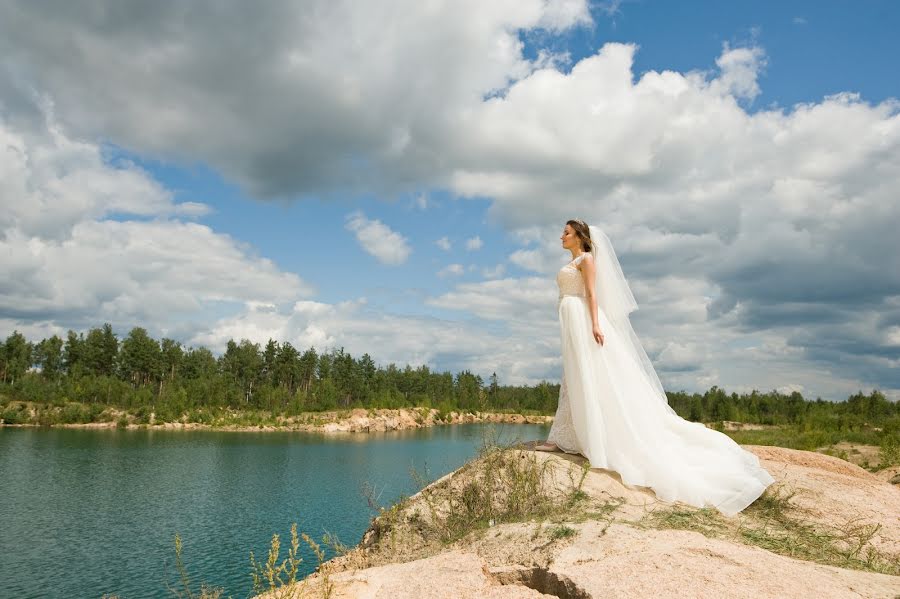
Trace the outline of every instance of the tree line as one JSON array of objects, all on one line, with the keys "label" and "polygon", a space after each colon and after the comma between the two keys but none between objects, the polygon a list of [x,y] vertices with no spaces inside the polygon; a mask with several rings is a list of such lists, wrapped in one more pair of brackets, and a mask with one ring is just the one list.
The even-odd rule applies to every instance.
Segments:
[{"label": "tree line", "polygon": [[[197,408],[227,408],[239,410],[259,410],[288,415],[304,412],[351,408],[433,407],[443,411],[509,411],[552,414],[556,408],[560,385],[547,382],[531,385],[500,385],[496,373],[485,379],[467,370],[457,373],[433,371],[426,366],[377,365],[368,352],[357,358],[343,350],[296,349],[291,343],[270,340],[263,346],[247,340],[229,341],[220,357],[204,347],[186,347],[171,338],[154,339],[142,327],[135,327],[120,340],[108,323],[81,334],[70,330],[65,339],[55,335],[33,343],[15,330],[0,347],[0,388],[7,401],[14,400],[61,406],[70,402],[135,411],[153,410],[158,419],[175,420]],[[681,417],[703,422],[730,421],[776,425],[799,425],[834,430],[876,426],[896,431],[900,428],[900,406],[876,390],[864,395],[861,391],[842,402],[808,400],[798,392],[783,394],[776,391],[735,394],[713,387],[704,393],[667,392],[669,403]]]},{"label": "tree line", "polygon": [[271,340],[262,345],[245,340],[228,342],[223,354],[218,357],[205,347],[186,347],[171,338],[154,339],[142,327],[135,327],[120,340],[108,323],[80,334],[70,330],[65,339],[55,335],[34,343],[15,330],[0,347],[0,388],[13,399],[43,403],[77,402],[133,409],[151,405],[166,412],[178,412],[204,406],[292,413],[361,407],[366,408],[435,407],[441,409],[466,411],[508,409],[532,412],[554,411],[558,386],[547,383],[531,386],[500,386],[496,374],[485,379],[467,370],[457,373],[433,371],[428,366],[378,366],[367,352],[357,359],[342,348],[319,352],[314,348],[299,350],[290,343]]}]

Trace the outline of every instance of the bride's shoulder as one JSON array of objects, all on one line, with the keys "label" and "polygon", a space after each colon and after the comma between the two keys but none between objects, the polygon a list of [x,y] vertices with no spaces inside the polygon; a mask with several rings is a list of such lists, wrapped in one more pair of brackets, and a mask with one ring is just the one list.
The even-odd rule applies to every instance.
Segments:
[{"label": "bride's shoulder", "polygon": [[579,265],[593,262],[593,255],[589,252],[584,252],[577,258],[573,261],[577,265]]}]

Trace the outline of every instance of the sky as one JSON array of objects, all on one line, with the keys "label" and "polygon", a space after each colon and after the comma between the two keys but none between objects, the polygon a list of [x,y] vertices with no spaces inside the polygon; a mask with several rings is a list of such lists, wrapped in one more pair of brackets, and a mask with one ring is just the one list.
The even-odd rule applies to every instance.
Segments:
[{"label": "sky", "polygon": [[900,4],[893,2],[712,2],[517,0],[433,2],[316,0],[285,2],[0,0],[0,335],[19,330],[32,340],[110,323],[121,337],[133,327],[220,352],[229,339],[288,341],[296,346],[369,353],[377,362],[497,375],[504,385],[560,379],[555,273],[569,258],[557,239],[567,218],[580,218],[603,228],[613,242],[640,308],[631,319],[667,390],[792,391],[836,401],[873,388],[900,399],[900,78],[896,73]]}]

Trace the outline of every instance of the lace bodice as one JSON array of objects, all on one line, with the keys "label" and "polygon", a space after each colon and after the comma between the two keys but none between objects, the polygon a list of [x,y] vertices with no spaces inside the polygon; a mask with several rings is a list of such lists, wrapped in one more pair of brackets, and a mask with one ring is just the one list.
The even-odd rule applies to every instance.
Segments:
[{"label": "lace bodice", "polygon": [[562,267],[557,274],[557,281],[559,289],[559,297],[574,295],[583,297],[586,294],[583,277],[577,266],[583,260],[587,253],[583,253],[579,257]]}]

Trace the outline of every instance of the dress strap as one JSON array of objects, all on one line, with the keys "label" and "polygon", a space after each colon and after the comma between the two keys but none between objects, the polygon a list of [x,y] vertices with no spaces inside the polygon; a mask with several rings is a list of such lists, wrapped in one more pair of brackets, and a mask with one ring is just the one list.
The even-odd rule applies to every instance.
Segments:
[{"label": "dress strap", "polygon": [[579,256],[572,261],[572,264],[577,266],[584,258],[587,254],[587,252],[584,252]]}]

